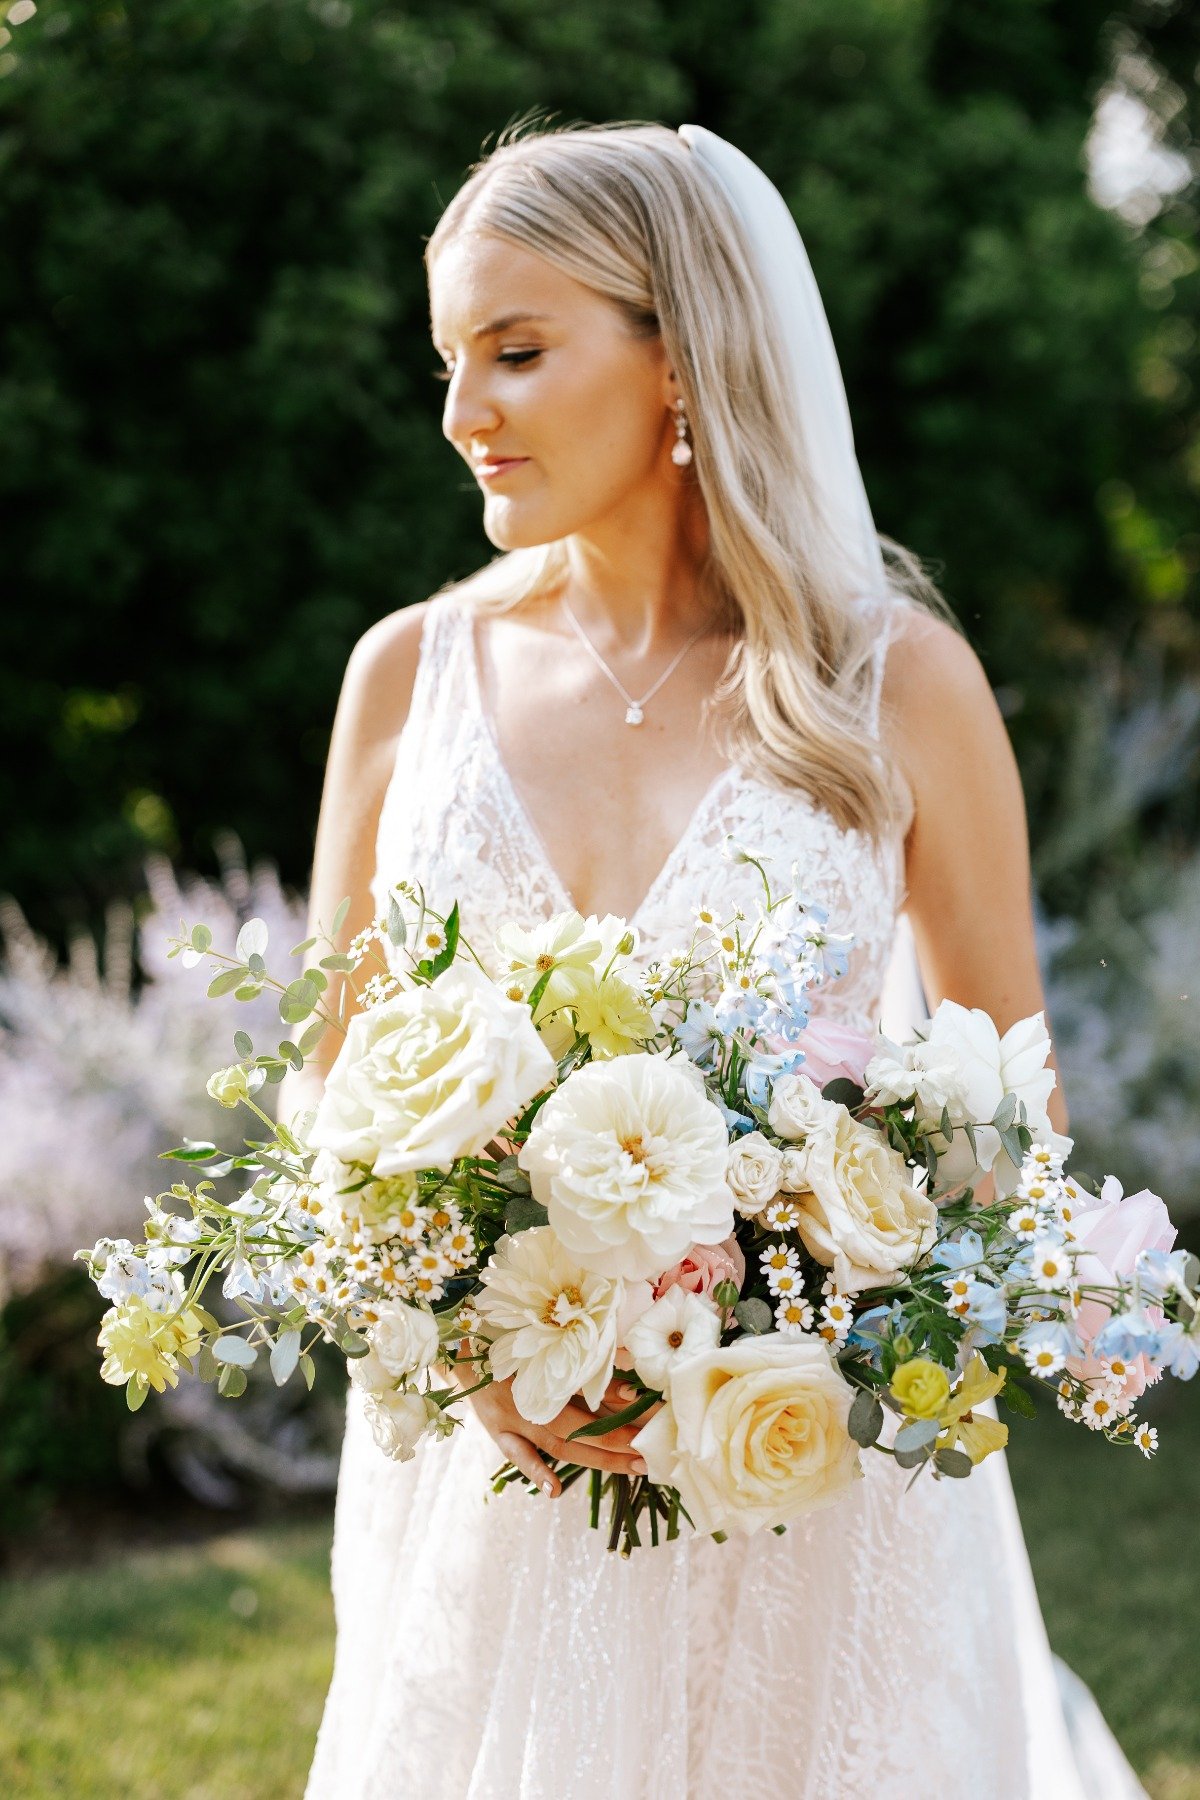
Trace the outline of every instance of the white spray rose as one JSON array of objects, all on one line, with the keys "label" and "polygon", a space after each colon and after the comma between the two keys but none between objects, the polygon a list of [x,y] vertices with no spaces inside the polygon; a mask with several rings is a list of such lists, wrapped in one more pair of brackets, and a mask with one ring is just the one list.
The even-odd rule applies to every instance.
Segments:
[{"label": "white spray rose", "polygon": [[730,1145],[726,1173],[738,1212],[748,1217],[758,1216],[779,1191],[783,1180],[784,1154],[759,1131],[754,1130],[737,1139]]},{"label": "white spray rose", "polygon": [[792,1072],[781,1077],[773,1084],[768,1112],[768,1121],[773,1131],[782,1139],[793,1142],[802,1141],[828,1124],[831,1118],[846,1110],[838,1103],[824,1099],[815,1083],[801,1072]]},{"label": "white spray rose", "polygon": [[422,1169],[448,1169],[457,1157],[480,1153],[501,1128],[555,1077],[556,1063],[538,1036],[525,1004],[511,1001],[472,965],[455,965],[426,987],[415,988],[354,1018],[327,1082],[308,1141],[313,1148],[329,1150],[344,1161],[372,1164],[377,1178]]},{"label": "white spray rose", "polygon": [[390,1459],[402,1462],[412,1460],[418,1444],[428,1431],[430,1416],[424,1396],[415,1392],[379,1394],[357,1381],[357,1368],[365,1359],[358,1359],[351,1367],[352,1378],[363,1388],[363,1411],[376,1445]]},{"label": "white spray rose", "polygon": [[429,1367],[437,1353],[439,1338],[437,1322],[429,1312],[419,1307],[397,1302],[384,1302],[377,1307],[380,1316],[370,1327],[367,1334],[368,1340],[383,1367],[396,1379],[412,1376]]},{"label": "white spray rose", "polygon": [[852,1391],[839,1372],[823,1341],[770,1334],[744,1337],[681,1362],[672,1371],[669,1398],[632,1442],[655,1482],[676,1487],[698,1533],[732,1529],[748,1534],[833,1504],[861,1472],[858,1450],[846,1431]]},{"label": "white spray rose", "polygon": [[637,1052],[608,1061],[589,1063],[571,1074],[542,1107],[518,1159],[559,1238],[585,1267],[634,1279],[660,1273],[679,1260],[692,1245],[721,1243],[733,1230],[733,1197],[726,1179],[728,1132],[722,1114],[709,1099],[698,1071],[687,1060]]},{"label": "white spray rose", "polygon": [[625,1336],[624,1349],[629,1352],[634,1370],[647,1386],[662,1391],[668,1389],[671,1373],[677,1364],[693,1355],[716,1346],[721,1336],[721,1316],[717,1307],[709,1300],[676,1284],[671,1287],[645,1311]]},{"label": "white spray rose", "polygon": [[839,1292],[854,1293],[883,1284],[931,1246],[936,1235],[937,1209],[931,1200],[910,1185],[905,1161],[873,1130],[858,1123],[843,1109],[842,1117],[809,1140],[805,1151],[804,1186],[795,1196],[800,1215],[797,1228],[806,1247],[818,1262],[833,1271]]},{"label": "white spray rose", "polygon": [[489,1340],[488,1361],[497,1380],[513,1376],[513,1399],[521,1415],[535,1425],[551,1422],[576,1392],[581,1392],[590,1407],[597,1407],[613,1371],[625,1284],[587,1269],[562,1245],[548,1225],[500,1237],[481,1277],[484,1289],[474,1298],[484,1336]]},{"label": "white spray rose", "polygon": [[920,1039],[902,1046],[896,1044],[880,1031],[877,1037],[878,1049],[866,1067],[865,1086],[868,1097],[884,1105],[915,1103],[916,1116],[923,1120],[937,1121],[944,1107],[961,1114],[966,1097],[959,1056],[953,1045],[944,1041],[927,1042]]}]

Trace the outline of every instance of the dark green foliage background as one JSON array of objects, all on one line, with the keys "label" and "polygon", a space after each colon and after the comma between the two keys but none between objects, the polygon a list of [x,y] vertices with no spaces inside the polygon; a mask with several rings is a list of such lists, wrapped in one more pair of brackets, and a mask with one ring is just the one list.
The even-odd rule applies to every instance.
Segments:
[{"label": "dark green foliage background", "polygon": [[1121,12],[1092,0],[604,0],[554,5],[532,0],[47,0],[15,33],[0,82],[0,497],[6,603],[0,628],[0,882],[50,931],[96,918],[107,896],[136,889],[147,846],[210,869],[214,831],[229,827],[297,884],[306,880],[329,725],[348,649],[370,622],[486,559],[475,489],[440,436],[421,261],[422,241],[487,136],[534,107],[570,118],[693,118],[743,144],[781,185],[803,229],[839,345],[876,522],[930,560],[1001,687],[1030,770],[1070,725],[1064,696],[1096,641],[1153,639],[1178,663],[1197,658],[1195,493],[1200,467],[1188,355],[1196,336],[1195,211],[1184,193],[1140,236],[1086,198],[1082,143],[1120,33],[1136,34],[1181,88],[1168,136],[1190,142],[1198,27],[1178,6],[1151,4]]}]

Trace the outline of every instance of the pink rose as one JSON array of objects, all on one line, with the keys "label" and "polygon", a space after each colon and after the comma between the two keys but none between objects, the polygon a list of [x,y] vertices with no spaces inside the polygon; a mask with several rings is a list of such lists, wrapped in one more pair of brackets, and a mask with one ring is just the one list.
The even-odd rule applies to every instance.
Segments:
[{"label": "pink rose", "polygon": [[775,1051],[803,1050],[805,1059],[800,1069],[820,1090],[833,1079],[846,1078],[860,1086],[864,1083],[866,1066],[875,1052],[876,1044],[872,1035],[828,1018],[814,1017],[793,1045],[780,1038],[767,1040]]},{"label": "pink rose", "polygon": [[730,1280],[740,1289],[745,1273],[745,1260],[735,1238],[731,1237],[718,1246],[695,1245],[679,1263],[658,1277],[654,1287],[654,1299],[658,1299],[671,1287],[677,1286],[707,1298],[722,1281]]}]

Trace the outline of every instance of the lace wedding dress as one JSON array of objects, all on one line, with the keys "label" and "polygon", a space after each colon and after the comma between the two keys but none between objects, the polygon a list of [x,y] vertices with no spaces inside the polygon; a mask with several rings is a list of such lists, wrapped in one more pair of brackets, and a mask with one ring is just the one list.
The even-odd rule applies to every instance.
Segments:
[{"label": "lace wedding dress", "polygon": [[[1003,1453],[991,1455],[968,1482],[909,1480],[885,1456],[865,1455],[866,1478],[839,1505],[773,1534],[723,1543],[700,1537],[618,1558],[586,1524],[584,1483],[552,1502],[514,1488],[491,1496],[488,1478],[503,1459],[470,1410],[449,1443],[428,1443],[408,1465],[391,1462],[374,1446],[354,1390],[350,1390],[331,1566],[337,1623],[337,1657],[306,1800],[720,1800],[752,1790],[799,1800],[916,1799],[953,1794],[957,1800],[1122,1800],[1142,1793],[1085,1686],[1050,1655]],[[378,830],[377,910],[395,879],[418,877],[433,896],[459,898],[464,932],[486,961],[497,919],[545,917],[572,904],[504,767],[481,695],[472,609],[453,593],[429,607],[412,703]],[[771,856],[782,884],[798,859],[806,889],[857,942],[848,975],[820,991],[821,1012],[869,1029],[879,1011],[904,888],[900,839],[876,848],[807,799],[730,768],[707,791],[634,918],[643,959],[688,939],[695,904],[754,903],[756,872],[722,860],[725,833]],[[880,631],[878,684],[888,636]]]}]

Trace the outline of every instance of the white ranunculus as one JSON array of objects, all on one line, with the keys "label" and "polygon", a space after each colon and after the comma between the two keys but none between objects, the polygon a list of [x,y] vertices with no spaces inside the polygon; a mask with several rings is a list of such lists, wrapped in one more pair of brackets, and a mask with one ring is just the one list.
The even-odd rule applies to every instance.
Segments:
[{"label": "white ranunculus", "polygon": [[[426,1434],[431,1420],[424,1396],[415,1392],[381,1394],[363,1386],[363,1411],[374,1440],[379,1449],[392,1460],[406,1462],[414,1457],[418,1443]],[[358,1364],[367,1359],[358,1359],[352,1367],[353,1377]]]},{"label": "white ranunculus", "polygon": [[905,1162],[876,1132],[846,1114],[833,1127],[812,1137],[806,1147],[804,1185],[794,1196],[800,1214],[797,1229],[806,1247],[818,1262],[832,1270],[839,1292],[855,1293],[887,1282],[932,1245],[936,1235],[937,1208],[929,1198],[911,1186]]},{"label": "white ranunculus", "polygon": [[555,1077],[556,1063],[538,1036],[525,1004],[510,1000],[472,965],[455,965],[427,986],[414,988],[354,1018],[327,1082],[308,1141],[313,1148],[328,1150],[344,1161],[371,1164],[378,1178],[426,1168],[447,1169],[460,1156],[480,1153],[503,1126]]},{"label": "white ranunculus", "polygon": [[1013,1093],[1026,1107],[1027,1121],[1036,1139],[1055,1142],[1046,1106],[1055,1084],[1054,1071],[1046,1066],[1051,1047],[1042,1012],[1018,1021],[1001,1037],[992,1018],[980,1009],[968,1009],[952,1001],[942,1001],[930,1023],[926,1042],[940,1051],[948,1050],[956,1057],[960,1072],[958,1103],[949,1105],[950,1121],[957,1127],[969,1121],[976,1127],[977,1159],[963,1130],[956,1130],[949,1146],[938,1136],[932,1142],[939,1155],[939,1183],[970,1182],[981,1172],[993,1171],[998,1194],[1011,1194],[1017,1182],[1017,1170],[1001,1149],[999,1135],[989,1123],[1006,1094]]},{"label": "white ranunculus", "polygon": [[726,1175],[738,1212],[748,1217],[758,1216],[779,1191],[783,1180],[784,1154],[759,1131],[754,1130],[735,1140],[729,1147]]},{"label": "white ranunculus", "polygon": [[439,1338],[437,1322],[430,1313],[422,1308],[399,1302],[383,1302],[378,1305],[379,1317],[367,1331],[368,1340],[380,1362],[394,1379],[411,1376],[429,1367],[437,1353]]},{"label": "white ranunculus", "polygon": [[548,1225],[501,1237],[481,1275],[483,1289],[475,1298],[493,1376],[501,1380],[513,1377],[513,1399],[521,1415],[535,1425],[552,1421],[576,1392],[582,1393],[589,1406],[597,1407],[612,1374],[625,1295],[623,1282],[586,1269],[562,1244]]},{"label": "white ranunculus", "polygon": [[794,1142],[801,1141],[829,1124],[832,1118],[846,1110],[838,1103],[824,1099],[815,1083],[801,1071],[782,1075],[772,1086],[768,1117],[771,1128],[782,1139]]},{"label": "white ranunculus", "polygon": [[648,1308],[625,1335],[624,1344],[637,1374],[647,1386],[662,1391],[668,1390],[672,1370],[682,1360],[718,1345],[721,1333],[721,1314],[710,1300],[675,1284]]},{"label": "white ranunculus", "polygon": [[915,1103],[916,1117],[925,1120],[938,1120],[944,1107],[953,1113],[961,1110],[966,1098],[958,1053],[952,1044],[945,1042],[927,1042],[920,1039],[900,1046],[881,1033],[877,1037],[878,1048],[865,1070],[866,1092],[871,1099],[885,1105]]},{"label": "white ranunculus", "polygon": [[685,1059],[639,1052],[586,1065],[571,1074],[542,1107],[518,1159],[559,1238],[587,1268],[636,1279],[660,1273],[679,1260],[693,1244],[719,1244],[734,1230],[733,1197],[726,1179],[728,1135],[724,1117],[708,1097],[698,1071]]},{"label": "white ranunculus", "polygon": [[633,1441],[654,1482],[676,1487],[698,1533],[733,1529],[745,1533],[777,1525],[832,1504],[862,1472],[857,1447],[848,1435],[847,1422],[853,1391],[840,1374],[824,1341],[769,1334],[742,1337],[683,1361],[672,1371],[669,1398]]}]

